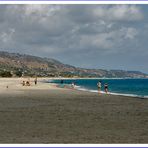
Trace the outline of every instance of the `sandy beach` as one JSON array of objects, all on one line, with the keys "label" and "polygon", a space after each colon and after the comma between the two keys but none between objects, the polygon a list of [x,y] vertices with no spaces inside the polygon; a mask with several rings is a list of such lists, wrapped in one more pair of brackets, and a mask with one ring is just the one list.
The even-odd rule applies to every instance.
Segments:
[{"label": "sandy beach", "polygon": [[[29,79],[32,81],[31,86],[21,86],[22,78],[0,78],[0,143],[21,143],[28,144],[34,143],[49,144],[56,143],[54,144],[73,143],[92,143],[96,144],[107,143],[105,144],[114,143],[148,143],[148,99],[143,99],[131,97],[109,95],[86,92],[75,90],[74,89],[58,88],[53,84],[51,84],[40,82],[35,86],[32,79]],[[46,79],[39,79],[39,81]]]}]

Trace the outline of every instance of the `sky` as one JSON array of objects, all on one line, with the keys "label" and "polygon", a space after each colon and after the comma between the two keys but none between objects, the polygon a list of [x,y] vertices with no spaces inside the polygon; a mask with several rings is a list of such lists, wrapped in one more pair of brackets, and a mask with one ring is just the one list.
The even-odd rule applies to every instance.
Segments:
[{"label": "sky", "polygon": [[110,70],[110,69],[133,70],[140,71],[148,73],[148,5],[110,5],[112,4],[102,5],[98,4],[88,5],[81,4],[77,5],[68,5],[62,4],[52,5],[50,4],[46,5],[36,4],[18,5],[15,4],[11,5],[0,5],[0,50],[15,53],[29,54],[42,57],[53,58],[62,62],[68,64],[78,67],[86,68],[105,69]]}]

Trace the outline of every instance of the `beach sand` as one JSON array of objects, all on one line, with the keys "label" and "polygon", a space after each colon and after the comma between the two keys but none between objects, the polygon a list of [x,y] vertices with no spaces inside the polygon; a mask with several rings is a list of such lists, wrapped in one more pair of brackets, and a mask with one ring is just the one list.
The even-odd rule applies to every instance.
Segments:
[{"label": "beach sand", "polygon": [[148,99],[143,99],[131,97],[109,95],[86,92],[76,90],[72,89],[58,88],[53,85],[45,83],[39,82],[36,87],[32,81],[31,86],[21,86],[22,78],[1,78],[0,81],[0,143],[18,143],[31,144],[35,143],[48,144],[78,143],[89,144],[87,143],[96,144],[100,144],[104,143],[108,144],[113,143],[148,143]]}]

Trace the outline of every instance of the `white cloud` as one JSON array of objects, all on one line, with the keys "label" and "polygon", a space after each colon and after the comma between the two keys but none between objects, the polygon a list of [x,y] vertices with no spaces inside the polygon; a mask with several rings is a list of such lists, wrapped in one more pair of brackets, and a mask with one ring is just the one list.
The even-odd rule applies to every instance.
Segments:
[{"label": "white cloud", "polygon": [[138,31],[134,28],[128,28],[126,31],[126,33],[125,38],[129,39],[133,39],[137,36],[135,35],[138,35]]},{"label": "white cloud", "polygon": [[142,17],[144,17],[142,12],[138,6],[132,5],[111,5],[113,6],[109,6],[105,7],[107,6],[100,7],[100,6],[94,9],[93,12],[96,17],[106,19],[104,20],[117,21],[138,21],[142,19],[144,18]]},{"label": "white cloud", "polygon": [[29,19],[33,19],[35,21],[43,22],[48,20],[49,22],[49,18],[50,20],[53,16],[54,15],[58,12],[60,11],[62,6],[60,5],[36,5],[32,4],[30,5],[24,5],[24,15],[25,13],[24,17],[28,17]]},{"label": "white cloud", "polygon": [[5,45],[5,43],[9,44],[9,43],[12,39],[13,36],[15,32],[15,29],[11,28],[9,28],[6,32],[2,32],[0,35],[0,39]]},{"label": "white cloud", "polygon": [[118,47],[123,46],[124,46],[125,42],[128,43],[136,37],[137,34],[138,36],[138,31],[134,28],[122,27],[124,28],[122,28],[108,32],[101,33],[94,35],[82,35],[80,39],[80,45],[78,45],[82,48],[90,48],[90,50],[100,51],[106,53],[113,53],[120,52]]}]

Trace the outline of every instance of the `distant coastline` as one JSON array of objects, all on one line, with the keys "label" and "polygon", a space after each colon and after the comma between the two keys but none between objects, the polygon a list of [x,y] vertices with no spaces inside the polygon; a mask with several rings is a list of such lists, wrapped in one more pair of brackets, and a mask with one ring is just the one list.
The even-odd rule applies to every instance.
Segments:
[{"label": "distant coastline", "polygon": [[3,77],[16,77],[27,76],[34,77],[32,76],[45,77],[59,77],[78,78],[87,78],[85,77],[92,78],[140,78],[148,78],[148,74],[137,71],[117,70],[115,70],[99,69],[99,65],[98,64],[98,69],[95,69],[81,68],[66,64],[64,64],[61,62],[57,60],[50,58],[46,58],[29,55],[22,54],[16,53],[11,53],[0,51],[0,76]]}]

